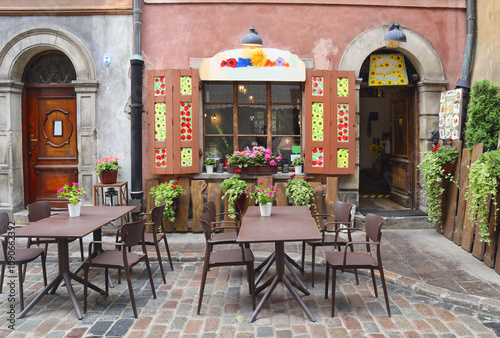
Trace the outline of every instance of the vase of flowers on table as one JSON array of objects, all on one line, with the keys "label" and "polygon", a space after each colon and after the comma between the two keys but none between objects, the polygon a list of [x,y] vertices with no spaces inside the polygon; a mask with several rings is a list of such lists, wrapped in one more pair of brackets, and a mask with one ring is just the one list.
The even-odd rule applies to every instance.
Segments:
[{"label": "vase of flowers on table", "polygon": [[76,217],[80,216],[81,208],[81,196],[86,193],[85,189],[79,186],[79,183],[75,182],[72,182],[71,186],[67,184],[65,185],[57,191],[57,197],[62,199],[66,199],[70,202],[68,205],[68,209],[70,217]]},{"label": "vase of flowers on table", "polygon": [[106,184],[113,184],[117,182],[117,175],[118,171],[121,167],[119,166],[117,157],[106,157],[101,160],[96,161],[97,165],[96,166],[96,172],[100,179],[101,183]]},{"label": "vase of flowers on table", "polygon": [[256,189],[253,193],[247,189],[245,192],[248,196],[252,197],[255,201],[260,207],[260,211],[261,215],[266,217],[271,215],[272,207],[272,203],[276,197],[277,190],[272,184],[267,187],[263,187],[264,180],[260,180]]}]

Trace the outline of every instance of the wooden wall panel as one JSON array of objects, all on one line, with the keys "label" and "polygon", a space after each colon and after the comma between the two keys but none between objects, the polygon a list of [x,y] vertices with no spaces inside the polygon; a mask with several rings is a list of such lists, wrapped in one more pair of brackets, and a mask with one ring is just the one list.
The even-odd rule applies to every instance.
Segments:
[{"label": "wooden wall panel", "polygon": [[323,195],[323,191],[322,184],[318,182],[310,182],[314,190],[314,200],[315,210],[312,210],[312,213],[322,213]]},{"label": "wooden wall panel", "polygon": [[[471,251],[473,243],[475,228],[470,220],[469,211],[470,200],[468,200],[467,203],[462,236],[462,240],[461,245],[463,249],[469,252]],[[482,156],[483,152],[483,144],[475,144],[473,147],[472,154],[471,163],[473,163]]]},{"label": "wooden wall panel", "polygon": [[276,205],[279,206],[287,206],[288,204],[288,198],[286,195],[286,187],[287,183],[278,183],[276,184],[277,192],[277,201]]},{"label": "wooden wall panel", "polygon": [[204,191],[207,186],[206,181],[202,180],[192,180],[191,183],[191,190],[192,210],[192,214],[191,230],[194,232],[198,232],[203,231],[201,224],[198,220],[199,216],[203,215]]},{"label": "wooden wall panel", "polygon": [[466,205],[465,194],[466,192],[464,188],[462,188],[466,186],[470,163],[470,156],[471,154],[469,149],[463,149],[462,153],[462,157],[460,165],[460,172],[459,185],[461,188],[459,192],[459,196],[457,209],[457,213],[455,223],[453,238],[454,244],[461,245],[463,229],[464,217],[465,219]]},{"label": "wooden wall panel", "polygon": [[326,190],[325,203],[326,213],[329,214],[334,214],[334,206],[335,202],[339,200],[338,193],[338,177],[327,177],[326,182]]},{"label": "wooden wall panel", "polygon": [[179,196],[178,201],[178,205],[176,219],[174,222],[174,226],[177,231],[184,232],[188,231],[189,224],[188,223],[189,210],[190,200],[190,178],[179,178],[180,185],[183,189],[183,193]]},{"label": "wooden wall panel", "polygon": [[[453,238],[454,230],[457,208],[457,204],[459,192],[458,185],[452,182],[449,182],[448,187],[448,194],[446,206],[445,211],[443,212],[445,216],[443,228],[443,233],[447,238],[451,240]],[[462,149],[462,141],[453,141],[453,147],[457,148],[459,155],[455,172],[453,177],[455,181],[458,181],[460,174],[460,168]]]}]

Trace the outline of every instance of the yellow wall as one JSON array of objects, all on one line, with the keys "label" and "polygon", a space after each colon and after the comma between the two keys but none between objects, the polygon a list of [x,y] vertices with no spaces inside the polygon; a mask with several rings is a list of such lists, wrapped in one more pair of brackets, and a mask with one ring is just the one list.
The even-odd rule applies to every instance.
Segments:
[{"label": "yellow wall", "polygon": [[500,17],[500,1],[496,0],[477,0],[477,40],[471,84],[476,81],[486,78],[491,80],[500,85],[500,27],[499,23]]}]

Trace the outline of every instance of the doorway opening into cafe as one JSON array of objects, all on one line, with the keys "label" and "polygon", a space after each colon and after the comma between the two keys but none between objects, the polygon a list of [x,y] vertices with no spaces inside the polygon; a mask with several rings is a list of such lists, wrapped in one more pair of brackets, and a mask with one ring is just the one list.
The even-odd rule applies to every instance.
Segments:
[{"label": "doorway opening into cafe", "polygon": [[[363,78],[359,94],[360,112],[359,135],[360,156],[359,165],[359,210],[394,210],[417,209],[418,205],[417,193],[418,127],[418,114],[416,110],[418,93],[415,87],[419,77],[410,62],[406,59],[407,82],[403,85],[369,85],[370,56],[365,60],[359,74]],[[384,49],[385,54],[389,53]]]}]

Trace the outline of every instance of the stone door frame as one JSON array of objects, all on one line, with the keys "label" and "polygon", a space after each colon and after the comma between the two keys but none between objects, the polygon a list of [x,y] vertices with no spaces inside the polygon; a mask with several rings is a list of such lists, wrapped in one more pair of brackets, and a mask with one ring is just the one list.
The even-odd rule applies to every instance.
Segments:
[{"label": "stone door frame", "polygon": [[[22,144],[22,95],[23,89],[22,74],[28,62],[38,53],[49,50],[57,50],[62,52],[70,58],[76,71],[77,79],[71,83],[75,86],[76,95],[77,117],[78,161],[79,181],[90,193],[96,178],[94,170],[97,151],[96,111],[98,84],[94,61],[89,50],[81,40],[72,34],[60,28],[54,27],[41,27],[14,34],[0,50],[0,187],[0,210],[11,214],[24,208],[24,192]],[[87,194],[84,202],[91,202],[91,194]]]},{"label": "stone door frame", "polygon": [[[407,43],[400,43],[400,47],[390,50],[395,50],[403,54],[414,66],[420,78],[417,84],[418,92],[418,105],[417,110],[419,122],[419,128],[417,135],[419,142],[419,163],[423,158],[422,151],[430,149],[431,142],[431,131],[438,129],[438,120],[440,96],[441,92],[447,90],[449,82],[446,80],[443,66],[435,49],[425,37],[414,31],[404,28],[403,30],[407,38]],[[359,74],[362,64],[371,53],[386,48],[385,36],[389,30],[389,25],[383,25],[364,32],[354,39],[346,49],[339,64],[339,70],[355,70],[357,79],[356,90],[356,125],[359,126],[360,119],[359,112],[359,92],[361,80]],[[354,200],[359,201],[359,131],[357,127],[356,132],[356,175],[342,176],[339,179],[339,194],[342,200]]]}]

